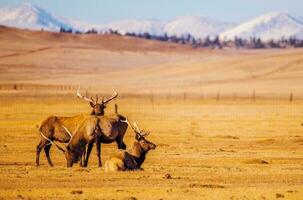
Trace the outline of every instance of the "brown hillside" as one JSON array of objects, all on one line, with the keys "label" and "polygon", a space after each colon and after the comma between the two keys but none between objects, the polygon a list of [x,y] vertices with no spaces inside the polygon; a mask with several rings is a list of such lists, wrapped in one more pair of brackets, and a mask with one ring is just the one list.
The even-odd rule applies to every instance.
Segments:
[{"label": "brown hillside", "polygon": [[278,94],[288,94],[292,92],[299,96],[303,95],[303,49],[271,50],[216,50],[200,49],[196,50],[186,46],[163,42],[113,35],[77,35],[37,31],[20,30],[12,28],[0,27],[0,79],[3,84],[15,84],[13,83],[56,85],[73,85],[80,84],[86,86],[91,86],[93,90],[106,91],[113,87],[119,88],[119,91],[134,93],[179,93],[188,92],[209,94],[224,93],[235,95],[251,94],[254,89],[257,93]]}]

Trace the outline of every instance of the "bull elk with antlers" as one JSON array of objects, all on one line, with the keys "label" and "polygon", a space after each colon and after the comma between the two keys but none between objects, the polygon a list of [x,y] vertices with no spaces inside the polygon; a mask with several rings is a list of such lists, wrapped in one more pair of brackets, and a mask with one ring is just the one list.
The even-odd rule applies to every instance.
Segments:
[{"label": "bull elk with antlers", "polygon": [[84,159],[83,165],[85,168],[88,164],[89,157],[94,144],[95,143],[96,145],[98,161],[98,167],[102,167],[101,154],[101,143],[108,144],[114,142],[116,142],[119,149],[126,149],[126,145],[123,141],[124,136],[126,132],[128,125],[125,120],[126,118],[118,114],[116,108],[116,114],[112,115],[107,115],[109,116],[104,115],[104,109],[106,108],[106,104],[113,99],[117,97],[118,93],[114,90],[112,95],[109,99],[105,100],[103,99],[101,103],[98,103],[98,96],[96,96],[96,100],[85,96],[80,93],[79,87],[77,91],[77,97],[81,98],[90,103],[91,107],[93,108],[92,115],[98,115],[99,119],[100,119],[99,123],[100,131],[96,134],[94,139],[88,145]]},{"label": "bull elk with antlers", "polygon": [[123,141],[124,136],[126,132],[128,125],[125,121],[126,118],[120,115],[113,115],[111,116],[99,116],[98,118],[100,119],[99,123],[100,131],[96,133],[95,137],[88,145],[86,153],[84,165],[82,166],[86,167],[88,164],[89,157],[94,144],[95,142],[96,146],[98,161],[98,167],[102,167],[101,156],[101,143],[108,144],[113,142],[117,142],[118,149],[126,149],[126,145]]},{"label": "bull elk with antlers", "polygon": [[116,154],[106,161],[105,166],[105,171],[117,171],[136,170],[142,170],[141,166],[145,160],[147,154],[149,150],[152,150],[156,148],[156,145],[149,141],[147,141],[145,137],[150,133],[145,133],[139,129],[135,122],[134,125],[130,125],[134,131],[136,135],[135,136],[135,141],[132,147],[132,151],[125,151],[122,150]]}]

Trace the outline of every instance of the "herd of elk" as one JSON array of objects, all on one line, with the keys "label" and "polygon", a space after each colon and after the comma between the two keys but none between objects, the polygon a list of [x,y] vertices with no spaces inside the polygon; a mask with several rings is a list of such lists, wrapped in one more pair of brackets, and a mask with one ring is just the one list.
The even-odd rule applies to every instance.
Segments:
[{"label": "herd of elk", "polygon": [[[41,136],[41,140],[37,147],[36,154],[36,165],[39,166],[39,158],[41,150],[44,148],[47,159],[50,166],[53,166],[49,153],[51,145],[55,144],[59,150],[63,151],[67,160],[67,166],[71,167],[73,163],[78,161],[86,151],[86,146],[88,143],[88,149],[85,158],[84,166],[87,166],[89,155],[93,146],[94,142],[96,143],[99,166],[101,166],[100,149],[101,143],[110,143],[116,141],[118,145],[118,148],[126,149],[126,146],[123,141],[124,136],[128,126],[128,124],[122,121],[126,119],[122,116],[117,114],[109,117],[104,116],[104,110],[108,102],[117,97],[117,93],[114,91],[113,95],[105,101],[103,97],[102,103],[98,103],[98,97],[94,100],[81,95],[78,87],[77,96],[89,102],[93,109],[90,115],[79,115],[72,117],[65,117],[51,116],[46,119],[40,124],[39,129]],[[62,143],[68,143],[65,150],[55,143],[55,141]],[[80,164],[82,164],[81,160]]]},{"label": "herd of elk", "polygon": [[[86,114],[77,115],[72,117],[68,117],[50,116],[41,122],[38,128],[41,135],[41,140],[37,146],[36,155],[36,165],[39,166],[39,159],[41,150],[44,148],[47,160],[50,166],[53,166],[50,156],[50,149],[52,145],[55,145],[58,149],[64,153],[67,163],[67,167],[71,167],[81,159],[80,165],[85,167],[87,166],[90,154],[94,143],[96,144],[98,160],[98,166],[102,167],[101,156],[101,143],[109,143],[116,142],[119,150],[123,156],[116,156],[107,161],[106,168],[109,171],[142,169],[140,168],[145,159],[145,156],[148,151],[157,147],[153,143],[149,142],[145,139],[146,133],[142,134],[136,124],[131,125],[126,118],[118,114],[117,113],[117,106],[115,115],[104,115],[104,110],[108,102],[117,97],[118,93],[114,90],[112,96],[106,100],[103,98],[101,103],[98,102],[98,95],[95,100],[82,95],[81,95],[79,87],[77,91],[77,96],[90,103],[90,104],[93,109],[90,115]],[[125,143],[123,141],[124,136],[128,127],[129,123],[136,134],[136,141],[133,146],[131,153],[125,151],[126,147]],[[64,148],[60,147],[56,142],[67,143]],[[120,164],[116,160],[120,157]],[[121,165],[122,160],[125,164]],[[82,157],[85,160],[82,162]]]}]

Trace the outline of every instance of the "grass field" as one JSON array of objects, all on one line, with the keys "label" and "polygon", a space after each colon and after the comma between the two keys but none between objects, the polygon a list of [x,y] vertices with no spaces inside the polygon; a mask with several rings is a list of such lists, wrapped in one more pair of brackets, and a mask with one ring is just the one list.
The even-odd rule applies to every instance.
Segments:
[{"label": "grass field", "polygon": [[[89,112],[89,106],[74,97],[67,95],[61,97],[36,95],[25,95],[21,98],[16,98],[16,94],[5,93],[1,96],[0,123],[0,183],[0,196],[4,199],[69,199],[133,199],[210,199],[273,199],[277,198],[298,199],[302,198],[303,172],[303,128],[299,125],[302,121],[303,102],[273,101],[262,101],[252,102],[248,100],[230,101],[199,100],[155,99],[153,106],[149,99],[126,99],[118,100],[120,113],[127,116],[132,120],[136,120],[141,127],[152,132],[148,139],[158,145],[157,149],[149,153],[146,161],[143,165],[144,171],[115,173],[105,173],[103,168],[97,168],[97,161],[94,151],[87,169],[75,166],[71,169],[65,168],[66,162],[63,154],[53,147],[50,153],[56,166],[52,168],[48,166],[43,151],[41,155],[41,167],[35,167],[34,163],[36,146],[39,141],[39,135],[35,127],[42,118],[54,113],[65,116],[70,116],[80,113],[85,113]],[[116,150],[116,145],[102,145],[102,152],[103,164],[110,154]],[[134,133],[129,129],[126,136],[126,142],[129,148],[134,140]],[[109,107],[106,113],[113,113],[113,108]],[[170,174],[172,178],[165,178],[166,174]]]},{"label": "grass field", "polygon": [[[0,199],[231,199],[302,199],[303,193],[303,94],[303,49],[267,50],[218,50],[192,49],[181,45],[117,36],[75,35],[29,31],[0,27]],[[114,87],[120,95],[106,110],[106,114],[114,113],[114,103],[119,104],[119,113],[138,123],[141,128],[151,131],[147,139],[157,144],[157,149],[149,153],[143,165],[144,171],[112,173],[105,173],[103,168],[97,168],[97,158],[94,151],[87,168],[81,168],[77,165],[70,169],[66,168],[66,162],[63,154],[54,147],[50,151],[55,167],[49,167],[43,152],[41,152],[41,166],[35,167],[35,150],[40,138],[36,125],[49,115],[70,116],[90,112],[90,106],[76,98],[74,88],[64,89],[60,87],[82,84],[82,91],[88,89],[89,94],[99,93],[108,95]],[[116,150],[116,144],[102,145],[102,164]],[[129,149],[134,141],[134,134],[129,128],[124,139]],[[21,89],[6,86],[15,84],[24,85]],[[256,91],[256,99],[251,97]],[[290,92],[294,96],[290,102]]]}]

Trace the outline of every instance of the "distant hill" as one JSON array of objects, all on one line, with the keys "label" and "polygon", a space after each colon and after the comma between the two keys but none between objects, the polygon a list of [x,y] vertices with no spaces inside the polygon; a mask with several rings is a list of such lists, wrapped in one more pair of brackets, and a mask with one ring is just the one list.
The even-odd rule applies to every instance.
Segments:
[{"label": "distant hill", "polygon": [[92,86],[92,90],[103,92],[110,92],[112,88],[118,88],[120,93],[133,93],[142,94],[159,93],[168,94],[199,93],[216,95],[218,91],[222,94],[251,95],[255,88],[257,95],[261,93],[271,94],[272,92],[286,96],[292,91],[296,98],[303,95],[303,70],[302,66],[303,60],[303,49],[268,49],[264,50],[228,49],[219,50],[203,49],[194,49],[189,46],[125,36],[105,34],[74,34],[40,31],[24,30],[0,26],[0,86],[14,83],[41,85],[76,85],[80,84],[86,87]]}]

